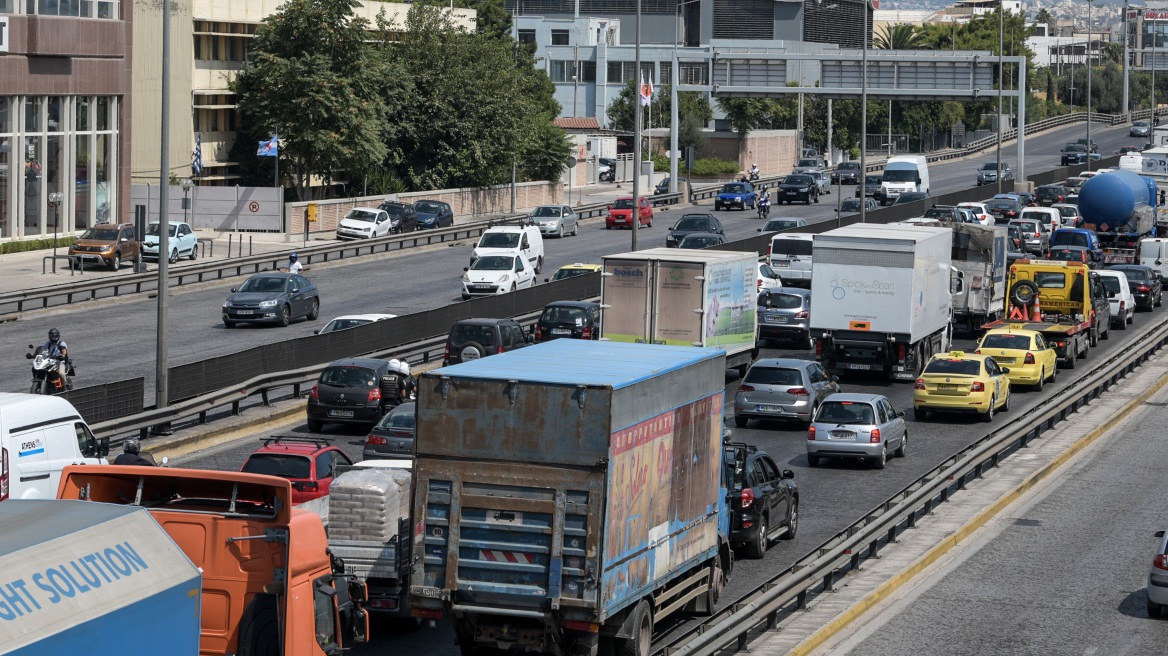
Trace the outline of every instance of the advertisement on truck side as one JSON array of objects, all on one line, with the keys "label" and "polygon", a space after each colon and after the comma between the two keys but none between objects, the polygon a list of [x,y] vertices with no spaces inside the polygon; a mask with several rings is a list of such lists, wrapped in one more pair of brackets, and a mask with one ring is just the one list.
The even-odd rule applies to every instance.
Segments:
[{"label": "advertisement on truck side", "polygon": [[753,348],[756,336],[756,299],[755,262],[738,261],[714,263],[707,266],[706,277],[706,290],[705,347],[720,347],[731,353]]},{"label": "advertisement on truck side", "polygon": [[[650,261],[606,260],[604,264],[604,290],[605,302],[613,307],[626,308],[643,308],[647,311],[649,307],[649,300]],[[606,313],[604,320],[604,335],[606,339],[618,342],[643,343],[646,341],[649,322],[646,312],[641,313],[624,311]]]}]

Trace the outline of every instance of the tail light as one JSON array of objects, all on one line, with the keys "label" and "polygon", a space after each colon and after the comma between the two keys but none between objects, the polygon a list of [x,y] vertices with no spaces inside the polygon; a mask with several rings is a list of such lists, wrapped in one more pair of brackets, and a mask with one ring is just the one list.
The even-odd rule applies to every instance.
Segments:
[{"label": "tail light", "polygon": [[314,492],[319,491],[319,484],[314,481],[303,481],[300,486],[302,491],[310,492]]},{"label": "tail light", "polygon": [[1145,284],[1141,284],[1136,287],[1136,291],[1139,293],[1146,293],[1150,292],[1150,286]]},{"label": "tail light", "polygon": [[917,379],[914,386],[914,389],[919,390],[925,390],[926,388],[925,381],[922,379]]},{"label": "tail light", "polygon": [[823,341],[818,339],[815,342],[815,351],[817,358],[822,356],[823,352]]},{"label": "tail light", "polygon": [[376,401],[380,401],[382,397],[381,391],[379,387],[374,387],[369,391],[367,401],[371,403]]},{"label": "tail light", "polygon": [[9,495],[9,474],[8,449],[0,449],[0,501],[7,499]]},{"label": "tail light", "polygon": [[504,352],[504,348],[502,344],[501,342],[497,348],[497,354],[503,354]]},{"label": "tail light", "polygon": [[1024,364],[1035,364],[1036,362],[1034,355],[1031,353],[1027,353],[1024,360]]},{"label": "tail light", "polygon": [[808,311],[804,310],[801,311],[796,313],[794,316],[797,319],[805,319],[809,317],[809,315]]},{"label": "tail light", "polygon": [[738,389],[738,391],[743,392],[751,392],[756,391],[754,387],[750,385],[742,384]]},{"label": "tail light", "polygon": [[1060,203],[1064,202],[1064,196],[1060,195],[1056,198],[1059,199],[1056,201]]},{"label": "tail light", "polygon": [[1126,306],[1126,302],[1121,300],[1119,303],[1119,310],[1124,310]]},{"label": "tail light", "polygon": [[902,363],[905,359],[907,350],[907,345],[901,341],[898,348],[898,358]]},{"label": "tail light", "polygon": [[388,445],[388,440],[381,436],[373,434],[367,435],[366,444],[370,445],[383,446]]},{"label": "tail light", "polygon": [[450,358],[450,345],[448,342],[444,347],[444,355],[443,359],[444,363],[448,363]]},{"label": "tail light", "polygon": [[787,393],[796,396],[809,396],[810,394],[808,390],[802,387],[792,388],[787,390]]},{"label": "tail light", "polygon": [[590,340],[592,337],[592,327],[587,326],[583,328],[582,335],[582,339],[586,340]]},{"label": "tail light", "polygon": [[977,382],[973,382],[971,386],[971,392],[984,392],[985,390],[984,383],[979,381]]},{"label": "tail light", "polygon": [[311,389],[309,393],[309,398],[313,400],[319,400],[319,387],[315,384]]},{"label": "tail light", "polygon": [[881,433],[879,429],[873,429],[870,434],[870,443],[881,443]]},{"label": "tail light", "polygon": [[1012,217],[1017,216],[1017,212],[1012,210],[1005,211],[1005,215],[1008,216]]},{"label": "tail light", "polygon": [[539,324],[535,324],[533,332],[535,339],[538,341],[542,339],[542,330]]},{"label": "tail light", "polygon": [[1168,570],[1168,554],[1159,554],[1154,558],[1153,565],[1156,569]]},{"label": "tail light", "polygon": [[744,488],[741,494],[741,507],[744,509],[752,507],[755,497],[753,490],[750,488]]},{"label": "tail light", "polygon": [[813,425],[808,427],[808,441],[814,441],[816,437],[816,429]]}]

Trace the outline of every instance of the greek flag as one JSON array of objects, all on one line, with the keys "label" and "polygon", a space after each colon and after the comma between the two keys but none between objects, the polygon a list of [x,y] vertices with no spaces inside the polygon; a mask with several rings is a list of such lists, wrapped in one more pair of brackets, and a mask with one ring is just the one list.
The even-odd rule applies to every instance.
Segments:
[{"label": "greek flag", "polygon": [[268,140],[259,141],[257,156],[278,157],[278,135],[274,135]]},{"label": "greek flag", "polygon": [[196,176],[200,176],[203,169],[201,150],[201,133],[197,133],[195,148],[192,155],[192,168]]}]

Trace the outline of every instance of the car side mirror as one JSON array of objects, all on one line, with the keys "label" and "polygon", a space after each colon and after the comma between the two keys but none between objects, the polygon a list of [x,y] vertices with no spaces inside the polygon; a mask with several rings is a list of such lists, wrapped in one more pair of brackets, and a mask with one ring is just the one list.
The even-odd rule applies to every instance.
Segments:
[{"label": "car side mirror", "polygon": [[128,242],[129,240],[129,238],[123,237],[120,241],[124,243]]},{"label": "car side mirror", "polygon": [[34,357],[32,353],[26,353],[26,359],[33,359]]},{"label": "car side mirror", "polygon": [[320,331],[322,330],[318,329],[314,331],[313,332],[314,335],[318,335],[322,332]]},{"label": "car side mirror", "polygon": [[832,382],[836,382],[838,383],[840,379],[839,376],[835,375],[831,375],[831,378]]},{"label": "car side mirror", "polygon": [[1164,537],[1165,533],[1165,531],[1164,530],[1160,530],[1155,532],[1154,537],[1160,538]]},{"label": "car side mirror", "polygon": [[1011,370],[1008,368],[1002,368],[1001,371],[1005,374],[1009,374]]},{"label": "car side mirror", "polygon": [[534,343],[535,341],[534,335],[527,334],[526,338],[526,342],[529,343]]},{"label": "car side mirror", "polygon": [[902,411],[897,411],[896,413],[896,417],[899,418],[903,418],[905,415],[906,414]]},{"label": "car side mirror", "polygon": [[469,267],[463,267],[464,272],[465,272],[469,271]]},{"label": "car side mirror", "polygon": [[110,441],[108,437],[103,437],[97,439],[97,457],[105,457],[109,455],[110,447]]},{"label": "car side mirror", "polygon": [[783,469],[781,473],[781,479],[793,479],[794,475],[793,471],[787,469]]},{"label": "car side mirror", "polygon": [[544,282],[547,283],[551,282],[550,281],[550,278],[544,278]]},{"label": "car side mirror", "polygon": [[238,288],[233,287],[230,289],[231,293],[236,293],[238,290]]}]

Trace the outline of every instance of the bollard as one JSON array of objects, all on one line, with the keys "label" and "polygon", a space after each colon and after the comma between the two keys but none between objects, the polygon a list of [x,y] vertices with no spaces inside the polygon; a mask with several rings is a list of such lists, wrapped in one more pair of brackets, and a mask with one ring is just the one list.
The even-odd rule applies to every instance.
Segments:
[{"label": "bollard", "polygon": [[227,255],[228,259],[232,256],[233,238],[233,234],[229,234],[228,238]]}]

